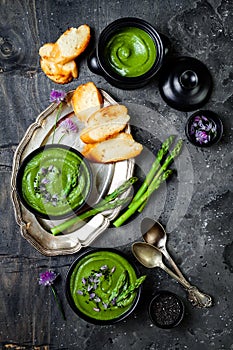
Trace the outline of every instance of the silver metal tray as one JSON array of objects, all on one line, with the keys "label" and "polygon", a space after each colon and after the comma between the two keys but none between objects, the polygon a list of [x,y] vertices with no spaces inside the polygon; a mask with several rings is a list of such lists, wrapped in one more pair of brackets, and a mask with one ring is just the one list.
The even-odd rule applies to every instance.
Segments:
[{"label": "silver metal tray", "polygon": [[[38,116],[35,122],[31,124],[17,148],[14,156],[11,183],[11,191],[16,220],[20,228],[21,235],[34,247],[41,253],[48,256],[64,255],[76,253],[83,247],[89,246],[97,237],[107,229],[111,222],[118,214],[121,208],[117,208],[113,210],[98,214],[87,222],[83,222],[65,234],[57,236],[53,236],[50,232],[50,228],[63,221],[62,220],[56,221],[42,219],[34,215],[23,206],[18,197],[16,190],[16,176],[20,165],[25,157],[35,149],[42,145],[52,143],[53,130],[58,107],[57,103],[52,103],[49,107]],[[134,160],[132,159],[112,164],[102,164],[92,163],[92,169],[94,177],[94,183],[91,198],[92,205],[98,202],[98,200],[108,193],[110,193],[123,182],[132,176],[134,168]],[[73,91],[67,93],[67,103],[63,105],[59,120],[67,118],[71,118],[75,122],[78,127],[79,132],[74,134],[67,134],[62,138],[61,143],[72,147],[80,151],[83,145],[78,134],[84,126],[75,116],[70,102]],[[117,103],[112,97],[103,90],[99,89],[104,99],[104,106]],[[62,135],[58,125],[56,130],[54,144],[59,140]],[[125,132],[130,132],[130,128],[128,125]]]}]

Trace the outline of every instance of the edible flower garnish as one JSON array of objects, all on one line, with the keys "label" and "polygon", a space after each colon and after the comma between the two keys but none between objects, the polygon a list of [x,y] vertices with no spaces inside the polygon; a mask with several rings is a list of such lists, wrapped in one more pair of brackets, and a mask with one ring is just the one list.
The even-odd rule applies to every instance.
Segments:
[{"label": "edible flower garnish", "polygon": [[60,126],[62,129],[62,131],[61,131],[63,134],[58,142],[59,143],[60,143],[65,134],[77,133],[78,129],[77,125],[70,119],[68,118],[64,120],[63,120],[60,125]]},{"label": "edible flower garnish", "polygon": [[195,116],[193,121],[190,127],[190,135],[194,137],[196,142],[200,144],[206,144],[212,140],[216,135],[216,126],[214,122],[210,120],[206,117],[202,115],[198,116]]},{"label": "edible flower garnish", "polygon": [[65,97],[66,97],[66,93],[64,91],[52,89],[50,95],[50,102],[55,102],[59,103],[63,101],[64,101]]},{"label": "edible flower garnish", "polygon": [[64,119],[66,120],[62,121],[61,126],[63,130],[62,131],[62,132],[67,134],[72,133],[76,133],[78,130],[77,125],[70,119]]},{"label": "edible flower garnish", "polygon": [[114,266],[102,265],[104,266],[100,266],[98,270],[93,270],[89,276],[82,277],[81,282],[81,288],[76,291],[76,292],[81,298],[85,297],[89,298],[85,301],[91,304],[92,308],[95,312],[99,312],[116,307],[124,307],[130,304],[133,300],[135,296],[135,292],[143,282],[147,276],[142,276],[135,281],[134,283],[130,283],[128,272],[125,270],[121,273],[111,293],[103,293],[103,284],[111,285],[113,275],[115,275],[116,267]]},{"label": "edible flower garnish", "polygon": [[66,93],[60,90],[58,90],[52,89],[51,93],[50,94],[50,102],[55,102],[59,103],[57,113],[56,115],[54,127],[52,140],[52,144],[54,143],[54,139],[57,123],[62,109],[63,103],[64,99],[65,101]]},{"label": "edible flower garnish", "polygon": [[50,286],[54,296],[56,302],[64,320],[66,319],[65,316],[64,311],[60,302],[58,298],[57,293],[53,284],[58,275],[54,271],[50,270],[49,270],[39,274],[39,284],[45,286]]}]

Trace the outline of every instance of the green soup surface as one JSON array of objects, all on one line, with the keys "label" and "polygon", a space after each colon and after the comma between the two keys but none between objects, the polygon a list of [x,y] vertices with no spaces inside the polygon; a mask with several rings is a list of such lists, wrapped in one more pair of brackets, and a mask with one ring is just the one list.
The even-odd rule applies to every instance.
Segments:
[{"label": "green soup surface", "polygon": [[157,54],[156,46],[153,40],[148,33],[141,29],[136,27],[125,27],[114,34],[107,43],[104,54],[105,58],[112,69],[117,73],[122,76],[129,77],[136,77],[141,75],[149,71],[152,67],[155,62]]},{"label": "green soup surface", "polygon": [[[91,253],[84,257],[78,262],[73,271],[70,278],[70,293],[76,307],[83,314],[91,318],[98,320],[112,320],[119,317],[129,310],[135,300],[137,288],[133,288],[134,284],[137,280],[137,276],[133,267],[125,258],[120,255],[110,251],[100,251]],[[132,289],[132,293],[128,293],[130,287]]]},{"label": "green soup surface", "polygon": [[46,148],[32,158],[27,164],[24,170],[22,178],[22,193],[25,200],[29,205],[42,214],[57,216],[66,214],[83,203],[90,189],[90,177],[89,170],[79,155],[67,149],[58,147],[59,148]]}]

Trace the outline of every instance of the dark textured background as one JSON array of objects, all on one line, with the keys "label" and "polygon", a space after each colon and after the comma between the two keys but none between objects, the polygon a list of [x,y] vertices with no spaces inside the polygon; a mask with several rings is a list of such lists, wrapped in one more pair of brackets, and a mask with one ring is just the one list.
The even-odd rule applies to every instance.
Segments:
[{"label": "dark textured background", "polygon": [[[14,349],[90,349],[178,350],[185,349],[198,350],[221,349],[228,350],[233,349],[232,320],[233,253],[232,228],[232,137],[233,69],[233,2],[229,0],[190,1],[186,0],[111,1],[33,0],[0,0],[0,116],[1,120],[0,183],[0,227],[1,231],[0,260],[1,264],[0,291],[0,341],[3,349],[10,348],[10,343]],[[50,258],[42,256],[20,235],[10,198],[10,182],[13,154],[27,128],[48,105],[48,98],[51,88],[59,87],[45,76],[39,66],[38,48],[45,42],[55,41],[69,26],[77,26],[86,22],[92,27],[97,38],[102,29],[113,20],[125,16],[133,16],[145,19],[171,39],[173,54],[196,57],[207,65],[213,77],[214,87],[210,100],[205,107],[216,111],[222,118],[225,130],[221,143],[208,149],[198,149],[187,142],[184,132],[184,125],[189,113],[174,111],[163,102],[158,91],[157,78],[141,90],[123,91],[107,84],[104,79],[91,73],[87,68],[85,54],[81,61],[79,79],[63,87],[68,91],[80,84],[91,80],[114,96],[117,100],[140,104],[160,112],[169,125],[173,125],[181,134],[191,158],[193,170],[193,187],[192,198],[185,216],[180,212],[181,219],[169,238],[168,246],[171,253],[191,282],[212,295],[215,303],[210,309],[194,309],[187,300],[184,289],[160,270],[149,271],[139,266],[140,272],[148,274],[141,301],[134,313],[125,321],[113,326],[100,327],[88,324],[77,317],[68,306],[63,293],[65,277],[68,268],[77,255]],[[152,325],[147,314],[148,302],[158,289],[169,289],[182,297],[186,307],[185,319],[180,326],[172,330],[161,330]],[[67,315],[67,321],[63,322],[50,292],[38,286],[37,277],[47,267],[61,273],[56,285]],[[169,201],[159,219],[166,225],[170,208]],[[130,255],[130,244],[124,244],[118,248]],[[155,122],[145,115],[145,126],[149,119],[151,130],[156,127]],[[125,226],[131,231],[138,228],[134,221]],[[137,136],[148,143],[146,133]]]}]

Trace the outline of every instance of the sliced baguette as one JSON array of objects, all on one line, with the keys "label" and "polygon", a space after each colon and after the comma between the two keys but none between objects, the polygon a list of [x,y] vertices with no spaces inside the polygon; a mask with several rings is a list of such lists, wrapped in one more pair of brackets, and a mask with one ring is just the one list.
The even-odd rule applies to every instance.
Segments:
[{"label": "sliced baguette", "polygon": [[53,46],[50,57],[50,59],[56,63],[60,63],[63,64],[68,62],[74,59],[78,56],[85,50],[88,45],[90,41],[91,36],[90,31],[90,27],[85,24],[77,28],[70,28],[63,33],[56,42]]},{"label": "sliced baguette", "polygon": [[58,84],[66,84],[72,81],[73,78],[71,74],[61,75],[52,75],[46,74],[47,77],[54,82]]},{"label": "sliced baguette", "polygon": [[42,59],[49,60],[51,56],[51,53],[53,49],[54,45],[54,43],[48,43],[44,44],[41,48],[40,46],[39,53],[39,54]]},{"label": "sliced baguette", "polygon": [[122,105],[113,105],[104,107],[99,110],[93,114],[88,118],[87,123],[88,127],[83,129],[80,135],[81,140],[85,143],[94,143],[102,141],[118,133],[124,129],[126,125],[130,118],[127,112],[127,108]]},{"label": "sliced baguette", "polygon": [[78,71],[77,66],[74,60],[66,63],[67,64],[62,65],[60,64],[56,64],[47,59],[42,59],[40,60],[41,68],[46,75],[53,81],[63,83],[63,84],[68,82],[72,80],[72,78],[77,78],[78,74]]},{"label": "sliced baguette", "polygon": [[71,100],[73,108],[74,111],[79,120],[85,123],[88,119],[90,115],[91,115],[95,112],[100,109],[100,108],[103,103],[103,99],[101,94],[93,82],[88,82],[88,83],[78,86],[74,92]]},{"label": "sliced baguette", "polygon": [[87,145],[87,147],[84,147],[84,153],[85,157],[94,162],[103,163],[108,163],[120,161],[136,157],[140,154],[143,148],[141,144],[134,141],[132,135],[124,133],[121,133],[116,136],[107,140],[94,144],[93,146]]}]

